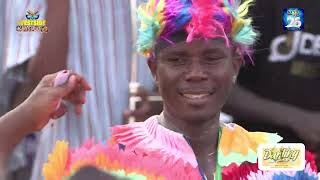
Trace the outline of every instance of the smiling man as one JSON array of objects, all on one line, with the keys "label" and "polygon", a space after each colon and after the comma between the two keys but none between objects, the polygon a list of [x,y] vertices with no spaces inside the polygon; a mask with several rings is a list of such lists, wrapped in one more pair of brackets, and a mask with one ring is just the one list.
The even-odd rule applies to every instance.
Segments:
[{"label": "smiling man", "polygon": [[[147,62],[151,70],[164,102],[164,109],[159,121],[160,124],[167,128],[183,134],[191,146],[196,156],[200,166],[203,167],[204,172],[209,178],[215,168],[217,143],[219,127],[219,118],[221,109],[224,104],[233,84],[233,77],[237,74],[242,62],[240,58],[234,59],[235,52],[225,46],[223,39],[206,40],[202,39],[193,40],[189,43],[185,42],[186,36],[180,41],[178,40],[174,45],[170,45],[160,50],[156,58]],[[173,37],[183,34],[181,31],[180,34],[173,35]]]},{"label": "smiling man", "polygon": [[[159,115],[152,116],[144,122],[140,122],[114,127],[112,131],[112,136],[107,145],[101,144],[95,145],[91,140],[78,149],[69,149],[68,143],[59,141],[43,169],[43,173],[46,179],[60,179],[68,177],[85,165],[90,165],[119,176],[134,179],[166,179],[171,180],[240,179],[257,178],[264,175],[257,167],[257,145],[264,143],[278,143],[282,138],[276,134],[266,133],[251,133],[235,124],[219,125],[219,118],[222,107],[225,103],[234,83],[243,60],[243,55],[247,54],[255,41],[257,34],[251,25],[251,21],[245,17],[251,0],[244,1],[240,6],[240,1],[188,0],[149,0],[147,4],[141,6],[138,11],[141,22],[141,26],[139,30],[138,50],[149,58],[148,64],[163,99],[163,112]],[[298,173],[299,177],[312,178],[316,179],[315,170],[310,168],[305,171]],[[271,177],[279,175],[270,173],[266,176]],[[61,162],[58,167],[56,162]],[[279,174],[285,178],[285,174]]]},{"label": "smiling man", "polygon": [[154,77],[164,101],[164,111],[166,115],[172,114],[172,116],[179,117],[185,121],[189,121],[197,124],[204,120],[212,118],[218,118],[221,109],[229,93],[233,83],[233,79],[237,74],[242,62],[240,58],[234,59],[234,53],[230,48],[226,48],[223,39],[208,40],[198,39],[189,43],[185,42],[186,37],[185,35],[184,40],[175,42],[174,46],[168,46],[160,50],[155,60],[148,62]]}]

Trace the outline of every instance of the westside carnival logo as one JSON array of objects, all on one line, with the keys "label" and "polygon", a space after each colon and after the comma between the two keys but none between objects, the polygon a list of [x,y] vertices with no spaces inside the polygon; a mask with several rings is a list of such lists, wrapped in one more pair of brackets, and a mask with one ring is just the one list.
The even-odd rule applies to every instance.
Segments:
[{"label": "westside carnival logo", "polygon": [[28,10],[26,14],[26,19],[31,20],[35,20],[39,19],[40,16],[38,11],[35,12]]},{"label": "westside carnival logo", "polygon": [[264,144],[258,147],[258,165],[259,169],[265,171],[273,170],[298,171],[303,170],[305,166],[305,147],[303,144],[299,143],[280,143],[276,144]]},{"label": "westside carnival logo", "polygon": [[304,28],[304,10],[300,8],[287,8],[283,10],[282,20],[283,24],[283,29],[289,31],[303,30]]},{"label": "westside carnival logo", "polygon": [[16,28],[16,31],[21,32],[39,32],[44,33],[48,32],[48,28],[46,25],[46,20],[42,20],[38,18],[40,17],[39,11],[36,11],[28,10],[26,13],[25,17],[26,19],[18,21],[18,24]]}]

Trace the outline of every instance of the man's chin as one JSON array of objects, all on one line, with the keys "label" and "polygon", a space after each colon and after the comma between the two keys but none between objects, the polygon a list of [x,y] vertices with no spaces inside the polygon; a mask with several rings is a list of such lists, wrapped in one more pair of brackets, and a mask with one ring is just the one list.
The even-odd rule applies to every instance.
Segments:
[{"label": "man's chin", "polygon": [[198,124],[207,123],[209,121],[213,121],[219,118],[216,118],[215,114],[209,113],[211,114],[207,114],[203,112],[188,111],[192,113],[184,113],[183,116],[183,120],[188,122],[189,123],[194,124]]}]

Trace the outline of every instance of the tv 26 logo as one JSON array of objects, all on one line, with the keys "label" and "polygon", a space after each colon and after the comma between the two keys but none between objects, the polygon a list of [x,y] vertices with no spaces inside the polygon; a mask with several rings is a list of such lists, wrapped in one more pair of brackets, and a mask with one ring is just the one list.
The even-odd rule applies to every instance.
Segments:
[{"label": "tv 26 logo", "polygon": [[295,30],[303,30],[304,28],[304,10],[300,8],[287,8],[283,10],[283,18],[282,16],[283,26],[284,30],[294,31]]}]

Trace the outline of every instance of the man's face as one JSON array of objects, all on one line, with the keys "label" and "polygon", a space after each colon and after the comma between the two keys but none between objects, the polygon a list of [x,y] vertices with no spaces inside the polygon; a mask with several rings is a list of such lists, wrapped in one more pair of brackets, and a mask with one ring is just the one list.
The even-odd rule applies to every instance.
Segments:
[{"label": "man's face", "polygon": [[159,87],[160,94],[162,95],[164,102],[164,109],[177,118],[196,123],[213,118],[219,113],[226,100],[231,89],[233,76],[237,74],[242,61],[240,59],[233,59],[231,50],[225,46],[225,44],[221,39],[209,40],[202,40],[193,40],[191,43],[181,42],[175,44],[167,47],[159,51],[156,61],[149,61],[149,65]]}]

